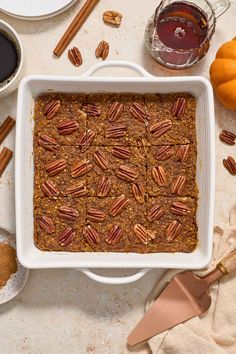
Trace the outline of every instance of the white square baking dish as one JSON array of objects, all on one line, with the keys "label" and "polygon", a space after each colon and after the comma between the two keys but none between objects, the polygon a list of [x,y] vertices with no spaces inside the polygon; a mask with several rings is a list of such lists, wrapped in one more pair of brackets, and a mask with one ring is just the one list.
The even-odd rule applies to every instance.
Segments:
[{"label": "white square baking dish", "polygon": [[[25,267],[32,268],[145,268],[179,268],[198,269],[204,267],[209,263],[212,250],[214,191],[215,163],[214,104],[211,84],[203,77],[155,77],[150,75],[142,68],[135,64],[117,61],[97,65],[84,75],[79,77],[39,76],[28,76],[20,84],[18,96],[16,140],[16,162],[15,166],[16,178],[16,220],[17,252],[19,260]],[[98,92],[116,92],[157,93],[189,92],[197,98],[197,112],[196,116],[197,124],[198,155],[197,164],[197,181],[199,189],[199,202],[197,214],[199,244],[195,251],[189,254],[183,253],[162,253],[146,254],[124,253],[90,253],[44,252],[36,248],[34,244],[33,231],[33,124],[34,98],[38,95],[47,92]],[[124,66],[138,71],[143,77],[91,77],[92,73],[103,66]]]}]

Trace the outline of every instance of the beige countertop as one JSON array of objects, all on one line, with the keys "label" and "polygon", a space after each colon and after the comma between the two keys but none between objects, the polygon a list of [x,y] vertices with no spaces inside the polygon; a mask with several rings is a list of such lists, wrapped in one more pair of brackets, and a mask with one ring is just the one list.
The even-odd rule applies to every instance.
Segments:
[{"label": "beige countertop", "polygon": [[[9,303],[0,306],[0,331],[1,335],[0,354],[59,354],[70,353],[123,354],[129,352],[126,346],[126,336],[143,313],[145,299],[163,271],[155,270],[149,273],[141,280],[133,284],[122,286],[107,286],[95,283],[75,270],[32,270],[26,287],[21,294]],[[236,0],[233,0],[230,10],[218,20],[216,32],[206,59],[188,71],[175,72],[162,68],[153,61],[144,50],[143,39],[145,24],[157,5],[157,0],[143,0],[102,0],[74,39],[72,45],[80,47],[85,63],[79,68],[73,67],[65,54],[59,59],[53,58],[52,51],[59,38],[77,11],[83,1],[79,1],[69,10],[53,18],[40,21],[26,21],[15,19],[0,13],[0,18],[10,23],[16,30],[22,39],[25,53],[25,63],[24,74],[45,74],[80,75],[96,62],[94,51],[98,43],[103,39],[107,40],[111,47],[109,59],[118,59],[129,60],[142,65],[151,73],[158,76],[177,75],[202,75],[208,78],[209,66],[219,46],[225,41],[235,36]],[[216,145],[216,185],[215,224],[221,225],[227,222],[229,209],[233,205],[236,192],[236,180],[222,166],[222,158],[231,154],[235,156],[236,148],[224,145],[216,138]],[[11,162],[0,181],[0,224],[15,230],[14,208],[14,161]],[[236,112],[226,111],[217,101],[215,105],[216,117],[216,137],[219,130],[226,128],[236,132]],[[102,13],[107,9],[120,11],[124,16],[121,28],[115,29],[104,25],[101,18]],[[6,98],[0,100],[0,122],[8,115],[16,116],[16,92]],[[14,149],[14,131],[5,140],[4,145]],[[132,351],[138,353],[149,353],[144,345]],[[106,74],[114,74],[114,70],[110,69]],[[111,274],[111,271],[106,271],[105,274]],[[128,274],[125,270],[120,274]]]}]

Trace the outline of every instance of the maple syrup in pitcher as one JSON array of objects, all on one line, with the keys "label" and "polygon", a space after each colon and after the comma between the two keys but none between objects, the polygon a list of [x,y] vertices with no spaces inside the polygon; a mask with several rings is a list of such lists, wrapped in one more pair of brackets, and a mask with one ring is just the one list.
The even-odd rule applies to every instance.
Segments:
[{"label": "maple syrup in pitcher", "polygon": [[209,48],[209,42],[215,30],[215,26],[216,18],[228,9],[229,5],[228,0],[217,0],[212,5],[204,0],[195,1],[163,0],[157,8],[154,17],[149,22],[146,29],[145,40],[148,49],[156,61],[167,67],[175,69],[184,69],[191,66],[197,62],[205,55]]}]

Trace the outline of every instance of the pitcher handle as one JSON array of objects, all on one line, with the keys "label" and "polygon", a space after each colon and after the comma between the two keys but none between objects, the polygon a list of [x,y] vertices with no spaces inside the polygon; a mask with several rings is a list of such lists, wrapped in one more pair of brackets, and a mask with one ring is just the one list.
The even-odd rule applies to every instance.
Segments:
[{"label": "pitcher handle", "polygon": [[212,3],[211,4],[216,18],[220,17],[220,16],[228,10],[230,6],[231,5],[229,0],[217,0]]}]

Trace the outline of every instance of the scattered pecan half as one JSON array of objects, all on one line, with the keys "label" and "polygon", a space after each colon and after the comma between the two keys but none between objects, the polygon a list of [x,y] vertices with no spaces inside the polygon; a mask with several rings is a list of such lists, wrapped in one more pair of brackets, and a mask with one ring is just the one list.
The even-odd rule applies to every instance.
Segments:
[{"label": "scattered pecan half", "polygon": [[124,104],[119,102],[114,102],[109,109],[107,113],[107,117],[110,122],[114,122],[118,120],[119,119],[121,115],[124,110]]},{"label": "scattered pecan half", "polygon": [[131,155],[131,151],[128,147],[114,146],[112,149],[111,153],[116,157],[120,159],[124,159],[125,160],[129,159]]},{"label": "scattered pecan half", "polygon": [[106,138],[118,138],[122,137],[126,135],[127,131],[126,125],[120,124],[118,125],[114,125],[106,129],[105,134]]},{"label": "scattered pecan half", "polygon": [[54,100],[47,104],[47,105],[45,109],[44,113],[48,119],[51,119],[56,116],[60,109],[61,105],[61,104],[60,100]]},{"label": "scattered pecan half", "polygon": [[66,221],[73,222],[74,222],[79,215],[78,211],[75,209],[74,208],[65,206],[61,206],[59,209],[58,214],[59,218]]},{"label": "scattered pecan half", "polygon": [[188,215],[191,211],[191,209],[186,205],[180,202],[174,202],[171,207],[171,210],[172,214],[180,216],[184,216]]},{"label": "scattered pecan half", "polygon": [[88,190],[86,188],[86,183],[85,181],[81,181],[77,183],[77,184],[69,186],[66,190],[66,195],[76,197],[82,197],[87,195],[88,194]]},{"label": "scattered pecan half", "polygon": [[223,159],[223,164],[226,169],[227,169],[230,174],[235,175],[236,175],[236,162],[234,158],[230,156],[228,156],[227,159]]},{"label": "scattered pecan half", "polygon": [[102,150],[100,149],[99,149],[94,152],[93,157],[95,161],[100,168],[104,170],[107,170],[109,166],[109,161]]},{"label": "scattered pecan half", "polygon": [[146,120],[150,120],[150,115],[147,110],[145,106],[143,106],[140,104],[136,102],[134,102],[130,107],[130,112],[134,118],[135,118],[142,122],[146,122]]},{"label": "scattered pecan half", "polygon": [[178,97],[175,101],[173,105],[171,110],[171,114],[178,119],[184,114],[186,106],[186,99],[182,97]]},{"label": "scattered pecan half", "polygon": [[73,120],[68,120],[68,119],[59,123],[57,126],[58,131],[60,135],[67,135],[71,134],[76,131],[77,131],[79,127],[79,123],[77,121]]},{"label": "scattered pecan half", "polygon": [[106,236],[105,242],[109,244],[109,245],[113,245],[117,244],[120,240],[122,236],[123,232],[122,228],[120,226],[116,225],[114,225],[108,233],[107,238]]},{"label": "scattered pecan half", "polygon": [[106,214],[101,210],[94,208],[89,208],[87,211],[87,219],[92,222],[103,222],[106,218]]},{"label": "scattered pecan half", "polygon": [[78,145],[80,146],[81,152],[85,152],[89,147],[92,143],[95,137],[95,134],[90,128],[80,135],[80,136],[78,140]]},{"label": "scattered pecan half", "polygon": [[150,242],[148,241],[155,239],[155,233],[147,228],[140,224],[136,224],[134,227],[134,232],[137,238],[145,245],[146,245]]},{"label": "scattered pecan half", "polygon": [[42,185],[41,188],[44,194],[49,197],[55,197],[59,195],[60,194],[59,189],[50,181],[49,180],[45,181]]},{"label": "scattered pecan half", "polygon": [[139,174],[136,170],[131,167],[127,165],[121,165],[116,172],[117,177],[118,177],[128,182],[132,182],[137,178]]},{"label": "scattered pecan half", "polygon": [[166,172],[162,166],[156,166],[158,167],[153,167],[151,172],[152,176],[153,179],[155,183],[159,186],[164,186],[167,182]]},{"label": "scattered pecan half", "polygon": [[48,234],[50,234],[54,233],[55,229],[54,224],[51,218],[47,216],[42,216],[38,221],[39,225],[41,228],[42,229]]},{"label": "scattered pecan half", "polygon": [[57,238],[58,243],[62,246],[65,247],[69,245],[72,241],[76,235],[75,231],[72,228],[68,227],[60,233],[59,234]]},{"label": "scattered pecan half", "polygon": [[90,225],[89,225],[85,227],[84,226],[83,235],[86,239],[89,244],[96,244],[100,242],[100,237],[97,231],[98,230],[96,230]]},{"label": "scattered pecan half", "polygon": [[175,178],[171,187],[171,193],[179,195],[181,194],[184,188],[186,181],[186,177],[180,175]]},{"label": "scattered pecan half", "polygon": [[172,157],[174,153],[174,151],[173,147],[169,146],[163,146],[159,148],[158,148],[155,155],[155,158],[160,161],[165,161]]},{"label": "scattered pecan half", "polygon": [[57,140],[47,135],[41,135],[38,139],[38,144],[46,150],[50,151],[55,152],[59,149],[59,146]]},{"label": "scattered pecan half", "polygon": [[226,130],[222,130],[222,131],[219,135],[220,140],[225,143],[229,145],[235,145],[235,141],[236,135],[233,133]]},{"label": "scattered pecan half", "polygon": [[87,103],[89,104],[85,104],[82,109],[83,109],[84,112],[88,115],[92,117],[99,117],[101,113],[101,108],[95,103]]},{"label": "scattered pecan half", "polygon": [[167,119],[159,122],[159,121],[155,123],[150,126],[150,132],[153,136],[157,138],[157,137],[161,137],[163,135],[172,128],[172,123],[171,121]]},{"label": "scattered pecan half", "polygon": [[176,160],[180,162],[185,162],[187,161],[190,147],[190,145],[182,145],[177,149],[176,154]]},{"label": "scattered pecan half", "polygon": [[111,216],[115,216],[121,213],[130,203],[130,199],[126,198],[125,195],[121,195],[115,200],[110,209],[110,214]]},{"label": "scattered pecan half", "polygon": [[152,222],[161,218],[165,213],[164,209],[159,205],[154,205],[149,211],[147,215],[147,217],[150,222]]},{"label": "scattered pecan half", "polygon": [[82,65],[83,61],[82,56],[80,50],[76,47],[71,48],[73,49],[68,50],[68,57],[72,64],[76,66],[78,66]]},{"label": "scattered pecan half", "polygon": [[104,197],[108,195],[110,191],[111,187],[111,181],[109,177],[103,176],[102,176],[99,181],[97,185],[97,196],[100,197]]},{"label": "scattered pecan half", "polygon": [[74,164],[71,169],[71,176],[74,178],[76,178],[84,175],[90,171],[93,167],[92,163],[87,159],[82,159]]},{"label": "scattered pecan half", "polygon": [[97,59],[100,58],[103,60],[105,60],[107,57],[109,53],[109,44],[105,41],[104,40],[100,42],[97,47],[95,51],[95,55]]},{"label": "scattered pecan half", "polygon": [[182,224],[179,222],[175,220],[174,219],[169,225],[166,231],[166,237],[167,241],[171,241],[175,239],[180,233],[182,229]]},{"label": "scattered pecan half", "polygon": [[46,168],[46,172],[51,176],[54,176],[58,174],[64,170],[66,168],[67,164],[66,160],[64,159],[60,159],[56,160],[47,164],[45,170]]},{"label": "scattered pecan half", "polygon": [[105,24],[110,25],[115,27],[119,27],[121,23],[122,18],[122,14],[116,11],[107,11],[103,13],[103,20]]},{"label": "scattered pecan half", "polygon": [[145,188],[143,182],[139,181],[137,182],[132,184],[132,190],[134,197],[139,204],[143,204],[145,200]]}]

